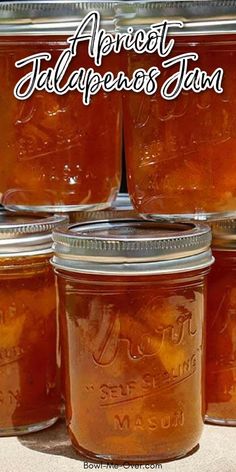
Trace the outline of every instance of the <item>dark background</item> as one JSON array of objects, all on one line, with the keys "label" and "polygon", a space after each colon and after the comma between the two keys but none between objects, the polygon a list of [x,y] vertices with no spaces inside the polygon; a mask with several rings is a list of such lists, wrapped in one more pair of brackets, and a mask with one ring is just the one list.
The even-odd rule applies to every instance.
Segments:
[{"label": "dark background", "polygon": [[119,190],[123,193],[126,193],[127,191],[127,185],[126,174],[125,159],[124,152],[123,150],[122,161],[122,175],[121,190]]}]

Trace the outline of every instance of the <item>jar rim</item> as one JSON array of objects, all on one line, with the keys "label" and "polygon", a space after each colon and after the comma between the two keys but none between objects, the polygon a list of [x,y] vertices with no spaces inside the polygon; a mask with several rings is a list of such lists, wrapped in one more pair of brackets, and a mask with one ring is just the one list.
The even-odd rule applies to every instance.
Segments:
[{"label": "jar rim", "polygon": [[212,255],[211,249],[191,257],[177,259],[175,265],[170,261],[149,262],[144,264],[137,264],[133,263],[125,264],[105,264],[80,261],[62,260],[54,254],[51,260],[52,264],[56,270],[62,270],[68,272],[84,274],[105,275],[120,276],[163,275],[191,272],[206,269],[210,267],[214,263],[215,259]]},{"label": "jar rim", "polygon": [[229,34],[236,32],[236,0],[224,0],[219,2],[218,0],[147,0],[133,1],[119,0],[119,11],[117,25],[117,29],[123,29],[131,26],[134,28],[146,28],[155,23],[159,23],[165,20],[175,20],[183,22],[183,28],[171,27],[171,34],[180,36],[197,35]]},{"label": "jar rim", "polygon": [[59,215],[42,215],[8,212],[4,210],[0,210],[0,257],[19,257],[23,255],[44,254],[52,252],[52,231],[58,227],[60,227],[68,223],[68,217]]},{"label": "jar rim", "polygon": [[183,36],[195,34],[200,35],[225,34],[236,33],[236,0],[183,0],[74,0],[21,0],[1,0],[0,5],[0,35],[16,36],[33,35],[67,35],[75,31],[80,20],[88,13],[95,10],[100,12],[102,28],[113,32],[125,29],[129,26],[136,28],[147,28],[152,24],[167,20],[178,20],[183,22],[183,29],[172,28],[171,34]]},{"label": "jar rim", "polygon": [[232,250],[236,250],[236,219],[227,219],[223,220],[216,221],[211,224],[212,232],[212,249]]},{"label": "jar rim", "polygon": [[69,0],[65,1],[61,0],[4,0],[0,2],[0,35],[17,36],[34,35],[38,36],[45,35],[68,35],[76,30],[80,21],[90,12],[95,10],[100,12],[101,16],[101,26],[107,30],[113,31],[114,27],[115,10],[116,0],[98,0],[94,1],[82,0]]},{"label": "jar rim", "polygon": [[210,248],[211,240],[211,229],[206,225],[192,222],[184,223],[153,222],[137,218],[127,219],[102,220],[68,226],[67,230],[59,229],[53,232],[54,243],[53,248],[55,254],[53,260],[54,266],[74,271],[105,273],[118,272],[124,275],[128,273],[134,274],[141,272],[156,272],[191,270],[212,264],[212,260]]},{"label": "jar rim", "polygon": [[101,220],[122,219],[140,218],[137,212],[134,208],[131,202],[129,195],[126,193],[119,193],[114,201],[112,202],[110,207],[102,210],[82,211],[72,212],[70,215],[70,220],[72,223]]}]

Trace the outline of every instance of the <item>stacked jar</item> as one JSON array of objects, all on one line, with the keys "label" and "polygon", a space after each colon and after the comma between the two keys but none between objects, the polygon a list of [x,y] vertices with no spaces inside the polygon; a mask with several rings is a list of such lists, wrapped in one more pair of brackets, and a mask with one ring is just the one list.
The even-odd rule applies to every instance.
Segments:
[{"label": "stacked jar", "polygon": [[40,430],[52,425],[60,416],[61,403],[60,386],[60,365],[58,353],[56,310],[56,300],[55,279],[50,262],[52,254],[52,229],[67,222],[66,217],[42,217],[13,215],[3,211],[0,214],[0,367],[0,436],[23,434]]},{"label": "stacked jar", "polygon": [[203,361],[204,306],[207,271],[213,261],[210,249],[211,235],[209,227],[191,223],[179,224],[143,222],[139,219],[127,221],[115,220],[76,224],[69,229],[54,232],[54,264],[58,280],[59,308],[64,363],[66,410],[66,418],[72,443],[78,452],[88,459],[117,462],[137,462],[158,461],[182,457],[197,446],[203,427],[204,406],[202,394],[204,386]]},{"label": "stacked jar", "polygon": [[[96,7],[93,3],[68,1],[69,2],[27,1],[16,2],[3,1],[0,5],[0,62],[1,72],[0,87],[4,92],[1,97],[1,130],[0,155],[2,170],[0,180],[0,194],[3,205],[10,210],[44,211],[49,212],[64,212],[100,209],[109,207],[119,191],[120,185],[121,157],[121,96],[117,92],[107,93],[101,91],[92,97],[89,107],[84,105],[78,91],[58,94],[52,91],[37,90],[27,100],[18,100],[13,94],[16,85],[22,77],[26,77],[24,90],[32,84],[31,74],[36,74],[31,58],[24,67],[16,66],[16,62],[41,53],[50,55],[52,59],[41,59],[41,69],[45,71],[48,67],[55,68],[59,62],[61,53],[70,46],[66,39],[73,34],[82,18]],[[72,58],[66,71],[66,79],[74,71],[82,67],[86,69],[95,68],[92,58],[88,54],[88,41],[80,44],[79,54]],[[99,7],[102,18],[101,27],[105,27],[108,31],[113,31],[114,8],[112,2],[100,2]],[[120,69],[119,56],[111,54],[105,58],[99,72],[103,74],[108,70],[116,73]]]},{"label": "stacked jar", "polygon": [[215,263],[209,276],[208,287],[207,328],[207,346],[206,369],[206,421],[213,424],[236,426],[236,315],[236,305],[235,301],[236,287],[235,275],[236,267],[236,220],[227,220],[213,224],[213,252],[215,259]]},{"label": "stacked jar", "polygon": [[[169,28],[170,34],[167,41],[174,40],[174,46],[168,56],[160,57],[157,52],[139,54],[133,51],[126,53],[126,61],[127,73],[131,75],[135,69],[142,67],[147,70],[155,65],[160,71],[157,92],[153,95],[129,92],[125,95],[124,106],[124,125],[128,188],[134,206],[138,212],[146,217],[154,218],[207,220],[234,217],[236,213],[236,142],[235,109],[236,93],[234,73],[234,65],[236,58],[236,17],[235,13],[236,1],[220,3],[208,0],[204,2],[198,1],[186,2],[125,2],[124,9],[126,15],[120,16],[119,27],[122,31],[131,25],[134,30],[149,28],[153,24],[160,24],[164,21],[169,20],[176,23],[182,19],[183,27],[173,26]],[[223,93],[218,93],[213,89],[201,91],[201,80],[197,74],[196,67],[210,75],[219,68],[223,68],[224,74],[222,85]],[[174,100],[162,98],[161,92],[171,77],[171,85],[168,89],[169,96],[175,87],[182,92]],[[189,59],[187,64],[181,66],[180,59],[187,54],[198,54],[198,59]],[[198,87],[198,93],[188,89],[194,77]],[[194,74],[186,80],[183,79],[190,70]],[[177,58],[171,67],[164,63]],[[155,33],[161,35],[160,29]]]}]

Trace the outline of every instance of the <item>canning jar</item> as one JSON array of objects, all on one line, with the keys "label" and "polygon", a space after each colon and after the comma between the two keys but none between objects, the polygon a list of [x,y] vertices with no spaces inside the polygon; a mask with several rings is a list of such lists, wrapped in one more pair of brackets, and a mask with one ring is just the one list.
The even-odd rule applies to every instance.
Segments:
[{"label": "canning jar", "polygon": [[[41,70],[55,66],[61,54],[70,45],[66,42],[68,36],[72,36],[83,17],[94,8],[94,3],[69,1],[65,2],[37,1],[25,1],[18,2],[4,1],[0,3],[0,66],[1,70],[0,85],[1,94],[0,109],[0,160],[1,164],[0,183],[0,199],[8,209],[58,212],[104,208],[109,207],[120,188],[121,146],[121,97],[117,92],[106,93],[101,91],[92,97],[89,105],[83,105],[82,96],[77,90],[60,95],[36,89],[30,98],[23,100],[16,99],[13,94],[16,83],[33,69],[32,62],[23,67],[16,67],[15,62],[40,53],[51,53],[51,61],[41,60]],[[114,73],[119,69],[119,56],[111,54],[103,59],[102,67],[96,68],[93,61],[88,54],[88,42],[82,40],[77,49],[77,53],[67,68],[64,83],[70,74],[81,68],[97,70],[102,75],[108,70]],[[107,29],[112,29],[112,2],[100,2],[97,6],[101,13]],[[29,80],[24,87],[29,86]]]},{"label": "canning jar", "polygon": [[[159,68],[161,74],[157,79],[158,88],[154,95],[146,95],[142,93],[126,92],[124,103],[125,149],[127,165],[128,189],[135,207],[140,214],[173,219],[179,218],[212,219],[230,217],[236,213],[236,94],[234,65],[236,60],[236,45],[235,12],[236,2],[197,1],[187,2],[142,2],[140,8],[135,2],[135,7],[126,2],[124,7],[129,13],[123,27],[131,24],[137,28],[145,28],[164,19],[173,21],[182,20],[184,24],[183,28],[172,28],[168,40],[174,39],[175,43],[171,53],[161,58],[156,52],[151,54],[138,54],[134,52],[126,52],[126,65],[129,74],[141,67],[147,70],[154,66]],[[185,77],[184,69],[188,72],[198,68],[210,75],[219,68],[223,69],[222,93],[217,93],[214,89],[198,90],[206,83],[198,76],[197,81],[198,93],[190,89],[191,77],[177,84],[177,76]],[[188,60],[188,66],[180,66],[180,61],[170,66],[163,67],[163,62],[190,53],[198,53],[198,60]],[[181,89],[184,83],[185,88],[173,99],[164,99],[160,93],[170,77],[172,81],[167,93],[172,93],[174,88]]]},{"label": "canning jar", "polygon": [[206,345],[207,349],[206,368],[206,420],[211,423],[227,425],[236,425],[236,222],[232,220],[226,220],[213,225],[213,251],[215,258],[215,263],[209,276],[208,285],[207,324],[207,332]]},{"label": "canning jar", "polygon": [[62,223],[66,219],[61,217],[48,217],[18,216],[1,212],[0,217],[0,436],[18,435],[37,431],[52,425],[60,415],[61,398],[60,391],[60,364],[58,354],[57,337],[55,277],[49,260],[52,254],[52,241],[51,236],[52,228]]},{"label": "canning jar", "polygon": [[66,231],[55,231],[54,236],[54,254],[53,261],[58,279],[59,313],[62,337],[62,349],[65,368],[66,418],[72,444],[78,452],[89,458],[117,462],[140,462],[169,459],[183,456],[198,444],[203,425],[203,352],[202,347],[204,318],[205,280],[212,258],[210,248],[210,228],[191,224],[165,224],[146,222],[139,220],[112,220],[108,222],[97,222],[75,225]]}]

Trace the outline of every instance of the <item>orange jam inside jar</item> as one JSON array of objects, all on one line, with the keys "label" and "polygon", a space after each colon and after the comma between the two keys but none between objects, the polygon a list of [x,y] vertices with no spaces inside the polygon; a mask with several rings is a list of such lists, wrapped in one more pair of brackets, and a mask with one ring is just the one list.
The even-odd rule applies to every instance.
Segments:
[{"label": "orange jam inside jar", "polygon": [[236,425],[236,226],[235,221],[226,221],[213,225],[213,253],[215,257],[215,263],[209,276],[208,287],[207,328],[207,343],[206,386],[206,421],[216,424],[231,425]]},{"label": "orange jam inside jar", "polygon": [[60,415],[61,400],[60,383],[60,364],[58,355],[57,336],[55,277],[50,262],[52,250],[51,230],[64,220],[60,217],[53,217],[39,218],[6,214],[0,215],[0,436],[6,436],[23,434],[41,430],[53,424]]},{"label": "orange jam inside jar", "polygon": [[[24,2],[13,3],[10,9],[2,1],[0,7],[0,65],[1,70],[0,85],[1,94],[0,109],[0,128],[1,132],[0,151],[1,172],[0,177],[0,196],[5,206],[10,209],[49,211],[71,211],[108,208],[119,190],[120,184],[121,150],[121,95],[116,92],[106,93],[101,91],[92,97],[89,106],[82,103],[82,94],[76,90],[60,95],[37,89],[27,100],[17,100],[13,94],[14,88],[21,78],[32,71],[32,63],[20,68],[15,67],[15,62],[35,54],[49,52],[53,58],[49,61],[41,60],[41,69],[54,68],[62,52],[69,47],[67,37],[72,36],[86,12],[86,6],[81,3],[67,2],[63,5],[49,2]],[[101,67],[97,68],[88,54],[88,43],[82,40],[77,49],[77,54],[71,61],[60,86],[64,85],[75,70],[92,68],[102,75],[107,71],[112,71],[115,75],[120,68],[119,62],[120,56],[112,54],[104,58]],[[28,21],[30,16],[34,25]]]},{"label": "orange jam inside jar", "polygon": [[[173,36],[169,36],[168,40],[175,39],[175,44],[170,54],[162,59],[157,53],[147,54],[138,54],[131,52],[126,54],[127,67],[129,74],[141,67],[147,70],[154,65],[160,69],[161,75],[157,78],[158,88],[155,94],[149,96],[142,93],[126,93],[124,103],[125,146],[126,151],[128,186],[133,203],[139,213],[146,215],[161,216],[173,219],[177,218],[214,219],[217,215],[221,218],[230,217],[236,213],[236,91],[234,66],[236,59],[236,45],[235,22],[230,20],[231,14],[235,17],[235,6],[234,2],[227,7],[227,2],[217,6],[217,1],[212,7],[212,2],[192,2],[192,10],[186,11],[185,2],[173,2],[173,6],[176,16],[170,14],[170,7],[165,6],[167,2],[156,2],[156,7],[151,4],[152,12],[147,5],[144,9],[146,16],[146,24],[159,23],[155,18],[176,20],[187,17],[183,29],[173,30]],[[162,67],[162,62],[180,55],[193,52],[199,55],[198,61],[189,60],[188,71],[197,67],[211,75],[218,68],[225,70],[222,85],[224,93],[216,93],[212,88],[199,93],[189,90],[183,90],[178,97],[172,100],[167,100],[161,97],[161,88],[166,81],[180,70],[179,63],[167,68]],[[224,15],[230,10],[226,27],[220,18],[218,23],[211,21],[210,8],[217,10],[211,15],[216,19],[221,9]],[[141,19],[137,15],[136,22],[141,24]],[[194,13],[199,18],[194,24]]]},{"label": "orange jam inside jar", "polygon": [[132,219],[128,221],[114,220],[73,225],[68,231],[55,231],[54,236],[55,253],[53,261],[57,275],[59,298],[59,314],[62,339],[62,350],[64,366],[66,405],[66,419],[72,444],[79,453],[88,458],[117,462],[141,462],[163,460],[184,456],[198,444],[203,425],[203,353],[202,349],[204,316],[205,280],[212,257],[209,247],[211,238],[209,228],[201,225],[152,223]]}]

